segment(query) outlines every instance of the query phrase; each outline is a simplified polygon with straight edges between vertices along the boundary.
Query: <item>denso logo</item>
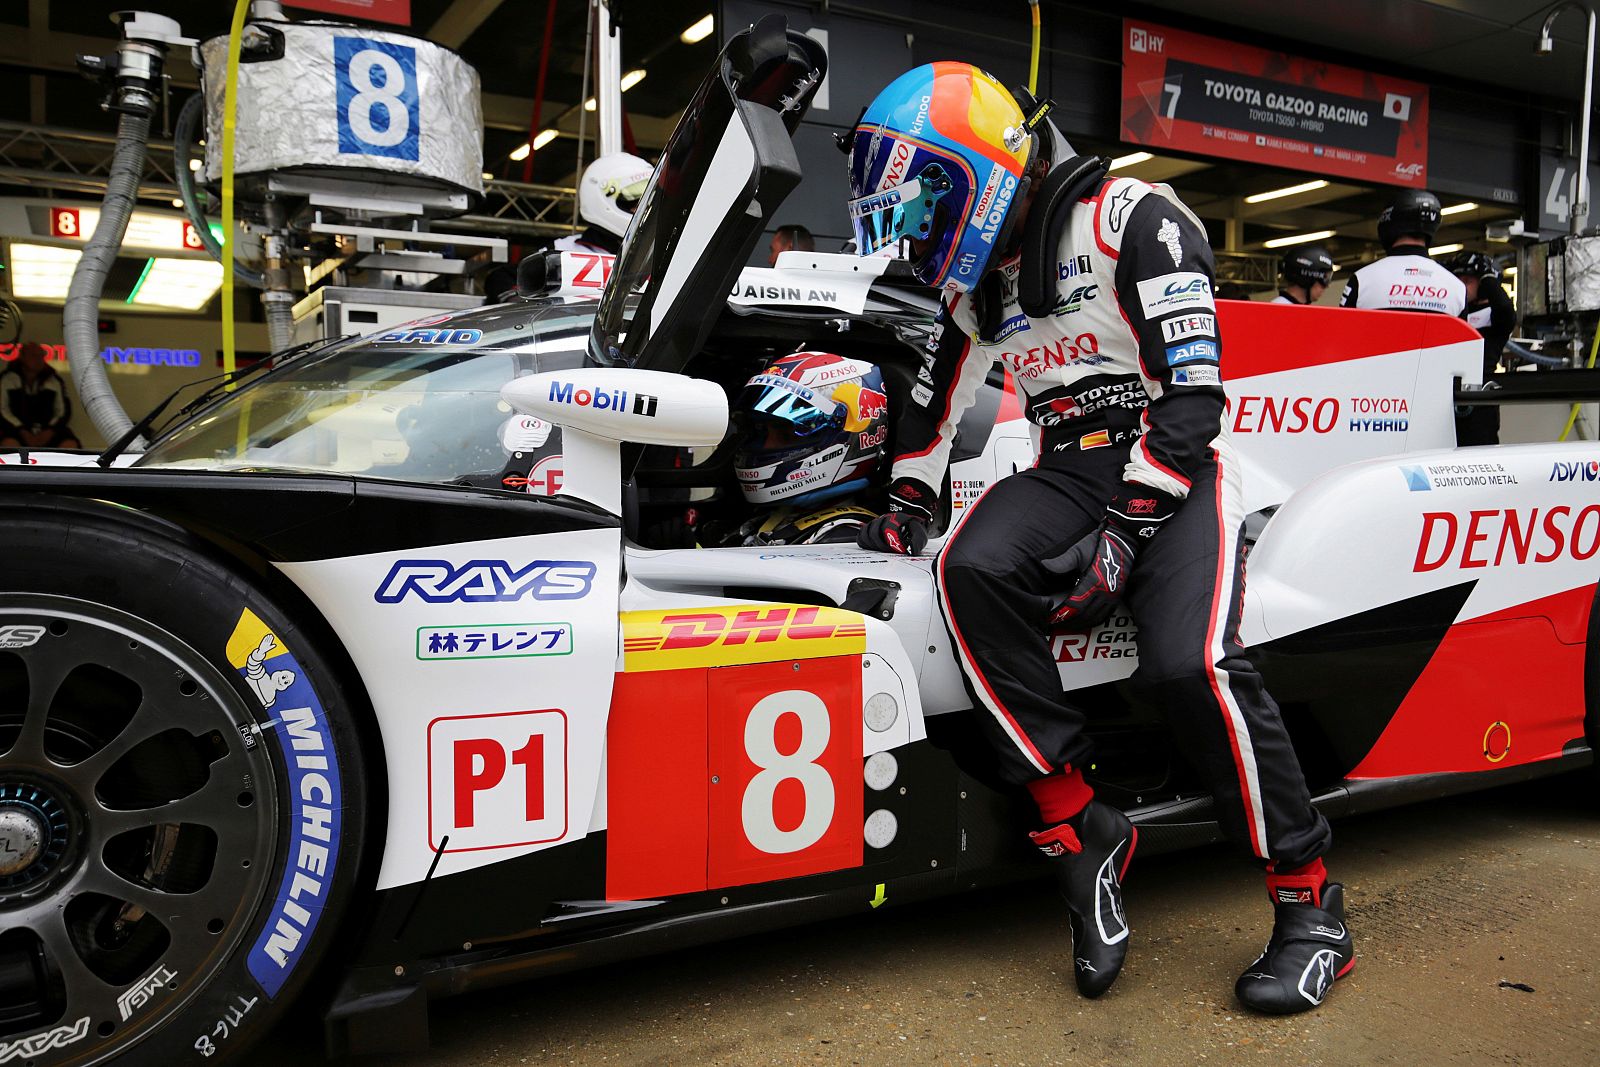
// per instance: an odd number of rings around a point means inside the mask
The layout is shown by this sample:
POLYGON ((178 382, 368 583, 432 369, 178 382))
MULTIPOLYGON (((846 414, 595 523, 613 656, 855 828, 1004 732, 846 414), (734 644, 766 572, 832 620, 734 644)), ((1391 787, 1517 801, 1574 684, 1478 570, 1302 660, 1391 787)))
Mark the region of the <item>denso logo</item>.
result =
POLYGON ((541 600, 576 600, 588 595, 597 569, 592 561, 536 560, 520 568, 501 560, 471 560, 457 565, 444 560, 403 559, 395 562, 373 596, 378 603, 399 603, 412 595, 426 603, 483 603, 516 601, 526 598, 541 600))
POLYGON ((1397 283, 1390 286, 1389 295, 1419 299, 1432 299, 1441 300, 1446 298, 1449 292, 1444 286, 1416 285, 1397 283))
POLYGON ((1465 519, 1451 512, 1425 512, 1413 566, 1417 574, 1452 565, 1459 570, 1506 564, 1547 564, 1564 558, 1584 562, 1600 552, 1600 505, 1590 505, 1575 514, 1569 506, 1515 510, 1488 509, 1471 511, 1465 519))
POLYGON ((1308 431, 1319 434, 1328 434, 1339 424, 1340 404, 1335 398, 1241 396, 1235 403, 1233 433, 1262 433, 1266 432, 1298 434, 1308 431))
POLYGON ((1552 482, 1593 482, 1600 481, 1600 461, 1592 461, 1554 462, 1548 480, 1552 482))
POLYGON ((1052 369, 1064 367, 1081 362, 1097 363, 1099 354, 1098 339, 1094 333, 1082 333, 1071 339, 1063 338, 1053 344, 1047 343, 1040 347, 1028 348, 1025 353, 1002 352, 1001 356, 1019 377, 1030 380, 1036 378, 1052 369))
POLYGON ((906 141, 894 140, 890 156, 879 188, 891 188, 900 184, 904 181, 914 150, 906 141))

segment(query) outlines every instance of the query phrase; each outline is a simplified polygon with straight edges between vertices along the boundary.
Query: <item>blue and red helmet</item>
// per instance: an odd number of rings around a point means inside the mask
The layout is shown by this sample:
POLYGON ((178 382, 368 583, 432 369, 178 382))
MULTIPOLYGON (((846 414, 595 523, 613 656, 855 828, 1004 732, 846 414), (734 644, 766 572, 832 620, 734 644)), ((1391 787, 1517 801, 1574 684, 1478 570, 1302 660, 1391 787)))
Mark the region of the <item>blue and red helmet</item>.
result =
POLYGON ((887 449, 889 413, 881 370, 873 363, 824 352, 802 351, 781 358, 749 380, 732 407, 739 442, 733 456, 735 475, 747 503, 760 505, 822 502, 863 488, 887 449))
POLYGON ((851 197, 848 205, 858 254, 869 255, 910 238, 913 274, 926 285, 963 293, 974 288, 1007 238, 1014 205, 1037 143, 1015 98, 993 77, 967 63, 939 62, 915 68, 896 79, 865 109, 850 139, 848 173, 851 197))

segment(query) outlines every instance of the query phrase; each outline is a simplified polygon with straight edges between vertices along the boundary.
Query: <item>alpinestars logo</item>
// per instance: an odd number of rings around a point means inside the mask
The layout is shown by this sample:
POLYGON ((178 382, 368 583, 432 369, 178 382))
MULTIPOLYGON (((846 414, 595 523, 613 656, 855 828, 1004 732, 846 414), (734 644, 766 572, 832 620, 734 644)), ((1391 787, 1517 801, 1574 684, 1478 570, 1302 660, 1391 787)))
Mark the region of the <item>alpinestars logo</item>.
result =
POLYGON ((1125 838, 1108 856, 1097 872, 1095 914, 1099 934, 1103 943, 1109 945, 1116 944, 1126 939, 1129 932, 1121 906, 1118 876, 1113 864, 1127 842, 1125 838))
POLYGON ((1108 215, 1108 222, 1110 230, 1114 233, 1120 232, 1125 220, 1128 209, 1132 206, 1134 199, 1131 186, 1125 185, 1111 198, 1108 215))
POLYGON ((520 568, 500 560, 471 560, 457 565, 445 560, 403 559, 395 562, 373 596, 377 603, 397 604, 412 596, 428 604, 509 602, 529 598, 537 600, 576 600, 588 595, 597 569, 593 562, 536 560, 520 568))
POLYGON ((1334 980, 1338 955, 1333 949, 1323 949, 1316 953, 1301 975, 1298 986, 1299 994, 1313 1005, 1320 1005, 1334 980))

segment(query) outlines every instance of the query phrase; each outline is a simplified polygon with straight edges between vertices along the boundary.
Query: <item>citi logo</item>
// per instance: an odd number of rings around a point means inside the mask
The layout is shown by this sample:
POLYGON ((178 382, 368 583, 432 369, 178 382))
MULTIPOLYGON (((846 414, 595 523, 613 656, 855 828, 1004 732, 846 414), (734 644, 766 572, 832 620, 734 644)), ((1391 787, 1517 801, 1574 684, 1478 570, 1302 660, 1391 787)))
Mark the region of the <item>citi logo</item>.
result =
POLYGON ((1548 480, 1552 482, 1593 482, 1600 481, 1600 461, 1585 461, 1566 462, 1558 461, 1554 463, 1548 480))

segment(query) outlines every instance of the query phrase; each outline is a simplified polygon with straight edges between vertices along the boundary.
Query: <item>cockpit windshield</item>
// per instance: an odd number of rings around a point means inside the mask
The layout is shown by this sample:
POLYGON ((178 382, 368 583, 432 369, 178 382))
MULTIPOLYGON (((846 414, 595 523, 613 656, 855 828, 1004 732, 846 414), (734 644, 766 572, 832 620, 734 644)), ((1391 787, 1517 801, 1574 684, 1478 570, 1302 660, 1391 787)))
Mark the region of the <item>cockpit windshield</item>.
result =
POLYGON ((139 461, 139 466, 223 469, 286 469, 438 483, 499 471, 529 428, 499 397, 500 386, 520 375, 581 365, 595 306, 594 300, 524 300, 459 315, 418 320, 395 329, 304 356, 243 386, 159 440, 139 461))

